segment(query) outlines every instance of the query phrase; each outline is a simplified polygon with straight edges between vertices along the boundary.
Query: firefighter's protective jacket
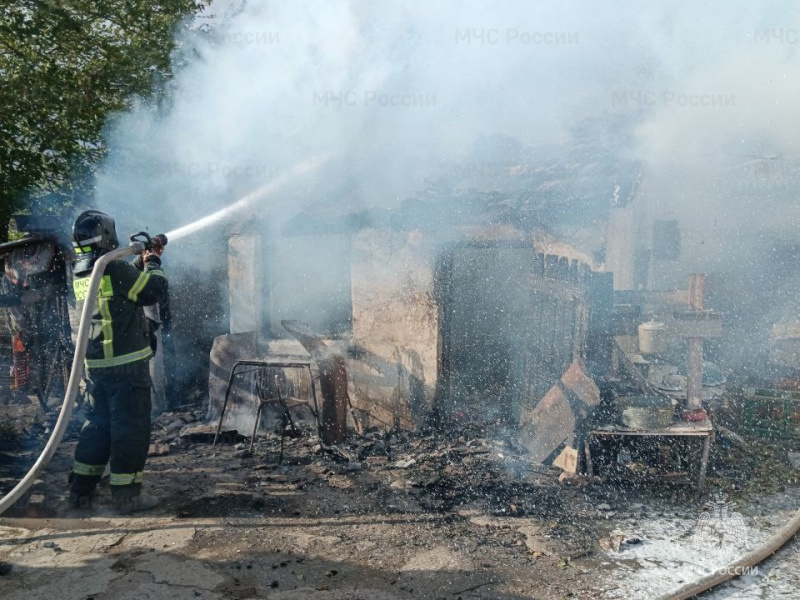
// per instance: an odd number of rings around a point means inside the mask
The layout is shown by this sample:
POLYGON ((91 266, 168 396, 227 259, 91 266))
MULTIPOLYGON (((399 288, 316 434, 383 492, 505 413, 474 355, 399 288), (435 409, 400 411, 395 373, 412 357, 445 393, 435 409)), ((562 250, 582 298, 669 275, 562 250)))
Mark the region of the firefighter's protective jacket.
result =
MULTIPOLYGON (((160 260, 154 256, 149 256, 142 271, 125 261, 113 261, 108 265, 102 278, 95 308, 93 312, 85 364, 88 369, 115 367, 149 359, 152 355, 148 325, 142 307, 158 303, 166 298, 168 290, 167 280, 161 269, 160 260)), ((75 277, 73 284, 78 309, 82 310, 89 284, 89 276, 75 277)))

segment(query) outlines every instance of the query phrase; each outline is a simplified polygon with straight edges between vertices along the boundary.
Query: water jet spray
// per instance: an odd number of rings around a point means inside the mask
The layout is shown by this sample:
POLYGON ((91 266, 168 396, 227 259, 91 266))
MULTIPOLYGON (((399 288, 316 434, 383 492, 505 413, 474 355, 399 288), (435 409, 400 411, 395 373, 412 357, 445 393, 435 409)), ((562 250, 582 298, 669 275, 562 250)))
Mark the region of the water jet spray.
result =
POLYGON ((277 190, 298 177, 318 168, 330 159, 331 154, 324 154, 296 165, 291 170, 241 198, 234 203, 213 213, 188 224, 168 232, 165 236, 172 240, 178 240, 212 225, 218 224, 235 213, 246 208, 261 198, 277 190))

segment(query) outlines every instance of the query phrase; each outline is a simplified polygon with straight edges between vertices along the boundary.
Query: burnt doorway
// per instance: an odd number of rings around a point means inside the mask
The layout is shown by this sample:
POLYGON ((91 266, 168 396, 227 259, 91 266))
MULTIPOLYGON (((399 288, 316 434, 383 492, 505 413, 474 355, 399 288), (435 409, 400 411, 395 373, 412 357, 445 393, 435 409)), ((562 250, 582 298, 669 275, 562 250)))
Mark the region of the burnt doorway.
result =
POLYGON ((537 254, 530 242, 460 243, 447 251, 440 262, 437 275, 438 297, 440 309, 439 330, 440 367, 437 405, 441 415, 471 422, 489 423, 505 426, 518 424, 522 408, 536 403, 568 367, 575 351, 578 316, 585 307, 585 295, 581 281, 589 270, 575 262, 552 255, 537 254))

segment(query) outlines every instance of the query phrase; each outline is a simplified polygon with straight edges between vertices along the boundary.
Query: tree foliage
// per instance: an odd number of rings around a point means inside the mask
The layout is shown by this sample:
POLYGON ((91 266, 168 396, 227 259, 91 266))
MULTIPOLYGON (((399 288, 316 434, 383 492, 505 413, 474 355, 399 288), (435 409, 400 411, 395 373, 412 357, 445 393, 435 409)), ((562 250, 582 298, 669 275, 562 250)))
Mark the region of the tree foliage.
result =
POLYGON ((104 155, 103 125, 108 114, 125 109, 134 96, 149 96, 155 87, 169 76, 175 29, 183 18, 200 9, 207 0, 11 0, 0 4, 0 230, 4 236, 9 214, 23 205, 27 197, 57 192, 68 196, 89 181, 94 168, 104 155))

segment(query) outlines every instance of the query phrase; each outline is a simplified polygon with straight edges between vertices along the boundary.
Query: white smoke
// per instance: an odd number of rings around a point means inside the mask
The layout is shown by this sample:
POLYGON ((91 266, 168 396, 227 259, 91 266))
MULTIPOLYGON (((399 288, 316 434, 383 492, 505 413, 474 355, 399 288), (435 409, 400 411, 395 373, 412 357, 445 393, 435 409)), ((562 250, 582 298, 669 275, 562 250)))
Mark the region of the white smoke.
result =
MULTIPOLYGON (((476 141, 500 134, 538 151, 527 155, 547 158, 548 150, 568 142, 575 124, 627 116, 636 133, 615 139, 612 128, 589 129, 605 133, 588 148, 618 147, 618 153, 643 164, 644 180, 637 202, 650 217, 680 219, 683 250, 680 263, 663 266, 662 286, 683 285, 688 271, 763 270, 763 263, 750 258, 775 235, 796 235, 800 205, 797 201, 800 85, 798 6, 792 1, 702 3, 686 0, 571 2, 416 0, 269 1, 217 0, 209 11, 179 33, 180 50, 175 54, 175 76, 158 102, 141 102, 108 124, 109 157, 97 179, 95 205, 118 217, 121 231, 171 231, 226 207, 317 156, 334 157, 321 168, 249 206, 238 218, 260 217, 272 228, 312 205, 316 214, 342 214, 373 206, 393 207, 424 187, 426 178, 477 155, 491 164, 498 149, 475 153, 476 141)), ((224 272, 224 231, 219 222, 196 236, 217 236, 216 245, 177 244, 168 250, 168 260, 202 270, 212 262, 224 272)), ((347 257, 319 251, 317 260, 346 261, 347 257)), ((315 302, 300 285, 297 302, 315 302)))
POLYGON ((585 119, 603 120, 623 113, 637 124, 633 138, 599 140, 643 164, 645 179, 638 200, 652 217, 681 220, 683 257, 659 283, 680 286, 689 271, 761 266, 741 258, 769 243, 770 236, 794 235, 800 215, 796 192, 800 165, 800 76, 798 6, 789 0, 703 4, 687 0, 535 2, 521 1, 351 1, 216 2, 216 9, 179 34, 181 49, 175 56, 175 75, 164 101, 141 103, 113 120, 108 131, 110 155, 97 182, 96 204, 117 216, 126 229, 173 230, 224 207, 315 156, 333 156, 322 169, 256 204, 251 211, 275 226, 308 206, 341 214, 372 206, 394 206, 424 187, 426 177, 471 155, 475 142, 497 133, 517 139, 523 146, 545 148, 569 141, 571 128, 585 119))
MULTIPOLYGON (((145 219, 153 228, 172 229, 222 206, 309 157, 330 153, 338 158, 324 177, 305 187, 293 201, 310 202, 325 198, 351 208, 393 205, 411 195, 443 162, 461 160, 479 135, 499 133, 515 137, 526 144, 559 143, 576 120, 610 111, 611 90, 641 85, 642 70, 649 73, 652 67, 629 55, 648 41, 634 24, 621 22, 615 13, 591 9, 591 2, 569 9, 552 4, 424 2, 361 2, 247 2, 240 11, 218 9, 222 15, 208 34, 196 29, 182 35, 182 51, 168 101, 157 106, 142 103, 115 120, 109 132, 111 153, 97 187, 98 203, 112 211, 145 219)), ((273 204, 264 212, 295 212, 299 207, 273 204)))
MULTIPOLYGON (((481 134, 506 134, 529 146, 562 142, 576 121, 626 111, 642 121, 640 144, 629 152, 645 162, 649 179, 660 184, 653 200, 668 211, 696 204, 696 185, 716 179, 741 156, 797 154, 798 49, 795 4, 781 0, 758 3, 730 2, 721 7, 682 1, 594 3, 460 2, 434 2, 218 2, 212 14, 197 22, 214 24, 184 32, 168 99, 157 106, 143 103, 115 119, 109 133, 111 152, 97 186, 97 204, 163 230, 177 227, 223 206, 311 156, 333 153, 336 167, 299 191, 291 206, 271 204, 265 212, 296 213, 297 204, 325 199, 347 208, 394 204, 414 193, 442 162, 461 160, 481 134), (732 98, 733 105, 693 105, 716 99, 732 98)), ((715 198, 700 203, 714 211, 715 198)))

